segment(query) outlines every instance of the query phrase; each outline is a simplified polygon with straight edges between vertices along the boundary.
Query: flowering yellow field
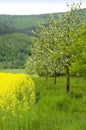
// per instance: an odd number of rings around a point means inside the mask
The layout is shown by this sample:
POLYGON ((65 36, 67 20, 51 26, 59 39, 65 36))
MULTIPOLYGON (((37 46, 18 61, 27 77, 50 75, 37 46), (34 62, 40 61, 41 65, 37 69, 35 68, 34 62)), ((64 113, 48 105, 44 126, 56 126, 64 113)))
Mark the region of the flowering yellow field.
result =
POLYGON ((30 107, 35 101, 34 84, 32 80, 29 75, 23 74, 18 74, 4 73, 0 73, 0 111, 1 115, 0 113, 0 119, 2 116, 2 119, 8 118, 6 116, 11 114, 11 116, 15 117, 16 115, 22 117, 24 112, 28 111, 30 108, 30 107))

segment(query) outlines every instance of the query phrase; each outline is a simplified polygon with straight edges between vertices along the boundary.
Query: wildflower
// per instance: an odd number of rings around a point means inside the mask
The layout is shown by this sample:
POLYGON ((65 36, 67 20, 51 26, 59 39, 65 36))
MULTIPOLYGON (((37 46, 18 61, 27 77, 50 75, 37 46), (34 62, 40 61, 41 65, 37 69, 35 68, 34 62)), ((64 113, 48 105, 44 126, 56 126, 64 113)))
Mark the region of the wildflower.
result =
POLYGON ((30 106, 34 103, 35 99, 34 86, 34 84, 31 78, 29 78, 31 77, 25 74, 18 74, 4 73, 0 73, 0 108, 3 113, 3 117, 2 119, 4 119, 6 114, 6 113, 10 113, 14 116, 16 116, 17 112, 19 112, 22 118, 23 115, 22 112, 27 111, 29 110, 30 106))

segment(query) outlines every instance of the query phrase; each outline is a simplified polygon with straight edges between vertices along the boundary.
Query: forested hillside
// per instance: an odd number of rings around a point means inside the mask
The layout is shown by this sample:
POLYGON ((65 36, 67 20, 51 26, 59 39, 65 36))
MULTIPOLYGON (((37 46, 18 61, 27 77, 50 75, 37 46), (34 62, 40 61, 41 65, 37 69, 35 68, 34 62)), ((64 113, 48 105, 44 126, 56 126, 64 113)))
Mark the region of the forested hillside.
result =
MULTIPOLYGON (((44 14, 40 15, 33 15, 25 16, 7 15, 0 15, 0 68, 23 68, 26 61, 27 57, 31 55, 32 45, 32 37, 34 37, 32 30, 34 31, 38 28, 39 24, 43 24, 47 25, 48 22, 50 17, 50 14, 44 14)), ((85 20, 86 20, 86 16, 83 14, 86 14, 86 9, 82 9, 84 10, 78 10, 76 13, 76 15, 78 15, 80 19, 85 20)), ((61 13, 56 13, 52 15, 56 18, 63 14, 61 13)))
MULTIPOLYGON (((30 28, 34 26, 35 26, 39 25, 39 23, 46 23, 50 15, 51 14, 43 14, 41 15, 0 15, 0 23, 3 23, 11 27, 20 28, 18 29, 30 28)), ((57 15, 59 14, 55 14, 53 15, 57 15)))
MULTIPOLYGON (((31 27, 39 25, 40 23, 44 23, 43 24, 48 22, 48 20, 51 14, 43 14, 39 15, 0 15, 0 23, 3 23, 11 27, 18 28, 18 29, 31 28, 31 27)), ((83 14, 86 14, 86 9, 82 9, 84 10, 79 10, 75 13, 82 19, 86 19, 86 16, 83 14)), ((54 17, 58 17, 62 14, 64 13, 54 13, 53 15, 54 17)))
POLYGON ((31 45, 31 37, 30 37, 27 35, 20 33, 14 33, 10 34, 2 35, 0 37, 0 68, 23 68, 25 62, 27 58, 27 57, 31 55, 31 49, 30 51, 31 45))
MULTIPOLYGON (((32 30, 36 30, 38 28, 39 24, 47 24, 50 16, 50 14, 43 14, 41 15, 28 15, 22 16, 18 15, 20 16, 16 15, 0 15, 0 34, 3 34, 17 32, 24 33, 26 34, 33 35, 32 32, 32 30)), ((61 14, 52 14, 56 17, 57 17, 61 14)))

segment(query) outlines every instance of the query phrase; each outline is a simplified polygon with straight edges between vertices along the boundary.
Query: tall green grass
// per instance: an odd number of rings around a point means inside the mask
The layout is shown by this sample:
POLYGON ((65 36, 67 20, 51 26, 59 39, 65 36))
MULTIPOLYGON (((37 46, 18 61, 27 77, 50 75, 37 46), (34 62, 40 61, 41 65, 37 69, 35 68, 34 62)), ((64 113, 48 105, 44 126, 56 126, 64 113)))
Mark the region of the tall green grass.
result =
POLYGON ((85 124, 86 117, 85 112, 86 114, 86 83, 85 79, 81 78, 71 78, 71 87, 70 92, 68 95, 66 94, 65 85, 65 77, 61 77, 57 78, 57 84, 55 85, 53 84, 53 80, 51 77, 46 84, 46 79, 41 78, 37 78, 33 77, 34 83, 35 81, 36 89, 36 116, 37 114, 36 124, 33 125, 32 130, 85 130, 86 128, 86 122, 85 124))
POLYGON ((21 121, 21 119, 19 120, 17 116, 16 119, 14 119, 10 121, 10 116, 12 115, 7 115, 8 121, 3 127, 1 124, 2 124, 0 120, 0 129, 1 130, 42 130, 86 130, 86 80, 83 78, 77 78, 73 77, 71 78, 71 82, 70 93, 68 94, 66 94, 65 83, 65 77, 58 77, 57 79, 57 83, 55 86, 53 83, 53 78, 49 78, 47 82, 46 83, 46 79, 41 77, 32 77, 33 80, 35 84, 35 89, 36 99, 35 103, 28 112, 24 113, 23 119, 21 121))

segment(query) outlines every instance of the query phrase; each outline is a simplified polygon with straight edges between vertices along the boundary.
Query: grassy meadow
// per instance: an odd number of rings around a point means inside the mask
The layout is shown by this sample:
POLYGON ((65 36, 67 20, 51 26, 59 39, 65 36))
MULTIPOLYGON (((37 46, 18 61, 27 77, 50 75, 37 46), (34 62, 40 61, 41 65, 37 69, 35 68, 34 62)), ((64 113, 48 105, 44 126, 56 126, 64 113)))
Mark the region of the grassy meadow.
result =
MULTIPOLYGON (((28 110, 24 111, 22 107, 22 105, 21 106, 22 109, 18 109, 18 107, 20 108, 20 106, 18 104, 16 111, 16 116, 12 116, 12 114, 11 113, 7 111, 3 112, 3 110, 0 106, 0 130, 43 130, 86 130, 86 82, 85 78, 79 77, 72 77, 71 80, 71 86, 70 93, 68 94, 66 94, 65 85, 65 77, 57 77, 57 83, 55 86, 53 83, 53 78, 49 78, 47 82, 46 79, 41 77, 36 77, 32 76, 32 80, 34 81, 35 87, 35 102, 28 110), (4 114, 5 116, 7 118, 4 118, 4 114)), ((19 90, 17 93, 18 99, 20 99, 21 99, 21 94, 19 90)), ((8 103, 9 109, 11 104, 9 103, 9 105, 8 103)), ((22 101, 20 100, 20 104, 23 104, 22 103, 22 101)), ((1 99, 1 94, 0 97, 1 99)))
POLYGON ((67 95, 65 91, 65 77, 58 77, 56 86, 53 84, 53 80, 51 77, 47 83, 46 84, 46 80, 42 78, 36 78, 34 77, 33 79, 35 83, 36 91, 36 111, 35 115, 36 114, 34 118, 34 122, 32 124, 32 130, 85 130, 86 128, 86 122, 85 124, 86 116, 86 83, 85 79, 81 78, 77 78, 73 77, 71 79, 71 89, 70 94, 67 95))
POLYGON ((0 72, 13 73, 25 73, 25 69, 0 69, 0 72))

